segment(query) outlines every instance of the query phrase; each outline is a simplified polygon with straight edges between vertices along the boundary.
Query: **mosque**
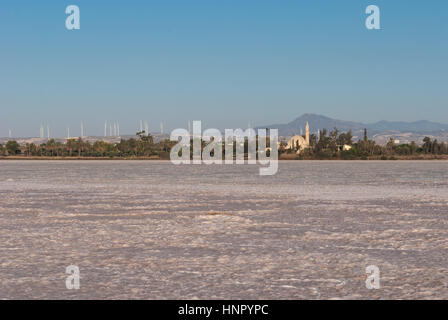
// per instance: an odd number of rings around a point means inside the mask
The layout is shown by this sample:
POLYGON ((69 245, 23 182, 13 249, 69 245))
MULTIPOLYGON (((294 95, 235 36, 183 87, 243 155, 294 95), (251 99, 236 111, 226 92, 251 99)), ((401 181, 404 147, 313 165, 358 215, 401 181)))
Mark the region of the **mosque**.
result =
POLYGON ((292 137, 291 138, 288 142, 286 148, 287 149, 293 150, 297 150, 296 154, 298 154, 303 150, 309 147, 310 143, 309 125, 307 121, 306 126, 305 138, 303 138, 303 136, 297 134, 292 137))

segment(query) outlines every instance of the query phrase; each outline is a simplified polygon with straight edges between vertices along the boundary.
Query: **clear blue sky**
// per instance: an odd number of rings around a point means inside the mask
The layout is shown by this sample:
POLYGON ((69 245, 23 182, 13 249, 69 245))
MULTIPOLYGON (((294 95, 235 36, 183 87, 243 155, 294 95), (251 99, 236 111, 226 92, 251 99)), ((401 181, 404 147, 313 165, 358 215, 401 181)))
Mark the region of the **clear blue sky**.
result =
POLYGON ((148 120, 153 130, 163 120, 166 128, 187 127, 187 120, 203 120, 205 127, 232 128, 246 126, 249 120, 255 125, 287 122, 304 113, 317 113, 346 120, 372 122, 384 119, 411 121, 425 119, 448 123, 448 2, 444 0, 423 1, 419 0, 293 0, 209 0, 109 1, 77 0, 63 1, 1 0, 0 8, 0 136, 6 136, 11 127, 15 136, 38 135, 40 122, 49 123, 55 136, 63 136, 67 125, 71 126, 73 135, 79 134, 79 121, 84 120, 88 134, 102 134, 104 120, 120 120, 121 132, 135 133, 139 119, 148 120), (381 30, 371 32, 365 28, 365 9, 371 3, 381 8, 381 30), (79 5, 81 13, 81 30, 69 31, 65 28, 65 7, 71 4, 79 5))

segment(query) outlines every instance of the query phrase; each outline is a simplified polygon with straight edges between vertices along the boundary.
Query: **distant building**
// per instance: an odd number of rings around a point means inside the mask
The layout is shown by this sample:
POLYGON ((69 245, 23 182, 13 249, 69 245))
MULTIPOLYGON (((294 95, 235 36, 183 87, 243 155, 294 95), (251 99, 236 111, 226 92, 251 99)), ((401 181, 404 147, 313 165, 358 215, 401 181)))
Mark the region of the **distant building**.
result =
POLYGON ((296 153, 298 154, 303 150, 309 147, 310 143, 309 125, 307 121, 306 125, 306 129, 305 138, 303 138, 303 136, 295 134, 287 143, 286 149, 293 150, 297 150, 296 153))

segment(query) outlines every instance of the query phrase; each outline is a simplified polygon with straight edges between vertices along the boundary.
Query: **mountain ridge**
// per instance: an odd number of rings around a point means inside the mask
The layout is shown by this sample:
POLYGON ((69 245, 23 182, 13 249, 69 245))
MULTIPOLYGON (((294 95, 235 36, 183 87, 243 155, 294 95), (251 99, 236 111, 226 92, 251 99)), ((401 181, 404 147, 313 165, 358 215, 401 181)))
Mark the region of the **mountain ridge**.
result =
POLYGON ((336 119, 321 115, 310 113, 306 113, 285 124, 278 124, 262 126, 257 127, 261 129, 263 128, 278 129, 280 136, 288 136, 300 133, 300 129, 303 133, 307 122, 308 122, 312 133, 323 129, 332 130, 334 127, 341 131, 347 131, 351 130, 355 135, 360 133, 366 128, 370 133, 372 135, 388 132, 393 133, 426 133, 431 134, 448 131, 448 124, 444 124, 425 120, 421 120, 412 122, 396 121, 391 121, 383 120, 370 124, 352 121, 348 121, 336 119))

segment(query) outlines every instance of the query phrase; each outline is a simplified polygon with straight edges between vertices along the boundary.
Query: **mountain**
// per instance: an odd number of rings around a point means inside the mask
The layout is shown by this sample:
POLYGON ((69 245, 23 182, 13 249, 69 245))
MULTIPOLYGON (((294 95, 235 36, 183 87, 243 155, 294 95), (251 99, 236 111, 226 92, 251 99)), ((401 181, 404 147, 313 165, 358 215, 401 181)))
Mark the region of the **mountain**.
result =
POLYGON ((260 128, 278 128, 280 136, 290 136, 296 134, 300 134, 301 130, 304 134, 307 121, 310 127, 310 132, 316 132, 321 129, 326 128, 330 130, 335 127, 342 131, 346 131, 350 130, 355 131, 362 130, 366 127, 363 124, 354 122, 340 120, 334 119, 320 115, 312 114, 305 114, 286 124, 278 124, 274 125, 260 126, 260 128))
POLYGON ((365 128, 369 130, 369 135, 382 134, 387 132, 392 133, 426 133, 431 134, 443 131, 448 131, 448 124, 444 124, 427 121, 407 122, 397 122, 381 121, 371 124, 367 124, 356 122, 333 119, 325 116, 314 114, 305 114, 286 124, 281 124, 262 126, 258 128, 278 128, 280 136, 290 136, 302 132, 304 133, 306 123, 308 122, 312 133, 325 128, 329 130, 336 128, 341 131, 347 131, 352 130, 354 135, 360 135, 365 128))
POLYGON ((366 124, 367 128, 376 131, 386 131, 409 132, 428 132, 428 133, 440 131, 448 131, 448 125, 439 123, 422 120, 423 121, 411 122, 398 122, 380 121, 376 123, 367 125, 366 124))

